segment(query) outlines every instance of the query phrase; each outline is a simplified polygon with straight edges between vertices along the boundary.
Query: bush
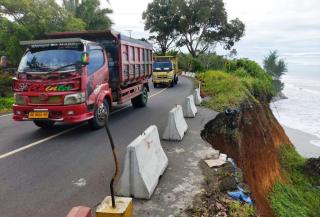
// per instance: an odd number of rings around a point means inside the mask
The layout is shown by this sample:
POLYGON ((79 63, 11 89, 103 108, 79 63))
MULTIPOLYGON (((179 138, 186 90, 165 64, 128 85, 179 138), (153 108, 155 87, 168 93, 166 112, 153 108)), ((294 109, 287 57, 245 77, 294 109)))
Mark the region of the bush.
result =
POLYGON ((222 111, 227 108, 238 108, 243 101, 252 97, 250 93, 244 84, 237 76, 221 71, 207 71, 198 75, 198 79, 202 82, 203 91, 213 97, 205 104, 209 107, 217 111, 222 111))
MULTIPOLYGON (((286 147, 281 150, 280 156, 280 160, 283 171, 289 183, 277 183, 273 188, 269 194, 269 199, 271 206, 274 211, 276 216, 280 217, 299 216, 307 217, 320 216, 319 203, 320 205, 320 189, 316 187, 314 181, 313 183, 314 177, 307 176, 304 172, 304 168, 307 161, 302 157, 292 148, 286 147)), ((315 179, 319 180, 320 176, 315 179)))
POLYGON ((0 97, 4 97, 8 96, 12 94, 12 77, 9 75, 7 75, 0 71, 0 97))
POLYGON ((6 112, 10 110, 11 110, 12 106, 14 102, 14 98, 12 97, 0 97, 0 112, 6 112))

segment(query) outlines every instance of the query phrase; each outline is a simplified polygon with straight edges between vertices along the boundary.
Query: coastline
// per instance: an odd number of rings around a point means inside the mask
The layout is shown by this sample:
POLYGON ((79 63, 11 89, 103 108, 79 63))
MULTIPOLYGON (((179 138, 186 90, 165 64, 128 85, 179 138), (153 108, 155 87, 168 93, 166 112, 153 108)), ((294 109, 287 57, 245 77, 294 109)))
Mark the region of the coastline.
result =
POLYGON ((309 158, 316 158, 320 157, 320 147, 317 146, 311 143, 312 140, 320 140, 319 138, 314 135, 295 129, 282 125, 287 135, 295 147, 299 154, 300 154, 304 157, 309 158))

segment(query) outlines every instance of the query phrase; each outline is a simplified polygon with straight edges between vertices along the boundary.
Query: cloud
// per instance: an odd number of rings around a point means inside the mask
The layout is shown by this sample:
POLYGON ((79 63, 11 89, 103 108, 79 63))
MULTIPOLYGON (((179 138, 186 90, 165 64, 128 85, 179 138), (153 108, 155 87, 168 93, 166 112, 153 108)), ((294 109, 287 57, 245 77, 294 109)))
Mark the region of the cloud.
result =
MULTIPOLYGON (((224 0, 229 19, 240 18, 246 25, 246 36, 234 46, 238 51, 238 57, 244 57, 256 60, 261 64, 264 57, 272 50, 278 50, 281 57, 285 59, 289 64, 289 70, 296 71, 307 68, 314 71, 320 70, 320 58, 319 54, 320 48, 320 0, 270 0, 266 1, 258 0, 224 0)), ((139 0, 135 1, 129 0, 110 0, 114 12, 111 16, 114 23, 113 28, 128 35, 128 30, 132 30, 132 36, 137 38, 148 37, 148 32, 144 31, 144 26, 142 18, 142 12, 147 9, 147 4, 153 0, 139 0)), ((217 52, 223 54, 227 53, 223 49, 218 47, 217 52)), ((106 0, 101 1, 103 7, 109 7, 106 0)))

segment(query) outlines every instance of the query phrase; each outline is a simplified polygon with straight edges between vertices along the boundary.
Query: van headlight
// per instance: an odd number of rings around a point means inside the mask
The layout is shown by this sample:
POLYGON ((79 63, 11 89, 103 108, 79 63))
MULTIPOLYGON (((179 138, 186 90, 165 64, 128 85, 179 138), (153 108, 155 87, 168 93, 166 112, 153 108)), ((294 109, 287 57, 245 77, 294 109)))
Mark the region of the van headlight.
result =
POLYGON ((83 92, 79 93, 71 94, 65 96, 64 99, 64 105, 80 104, 81 103, 85 102, 85 93, 83 92))

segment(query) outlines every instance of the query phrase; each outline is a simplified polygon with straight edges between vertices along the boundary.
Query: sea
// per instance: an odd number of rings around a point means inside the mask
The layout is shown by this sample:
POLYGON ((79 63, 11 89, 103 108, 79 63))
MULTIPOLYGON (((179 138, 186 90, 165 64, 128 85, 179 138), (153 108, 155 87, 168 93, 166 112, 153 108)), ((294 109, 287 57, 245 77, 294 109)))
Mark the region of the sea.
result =
POLYGON ((318 73, 314 72, 310 73, 292 73, 288 72, 287 74, 283 76, 281 80, 285 85, 283 92, 288 99, 284 99, 276 101, 270 104, 270 106, 275 116, 282 125, 305 132, 306 133, 314 135, 313 140, 310 140, 310 143, 320 148, 320 72, 318 73))

